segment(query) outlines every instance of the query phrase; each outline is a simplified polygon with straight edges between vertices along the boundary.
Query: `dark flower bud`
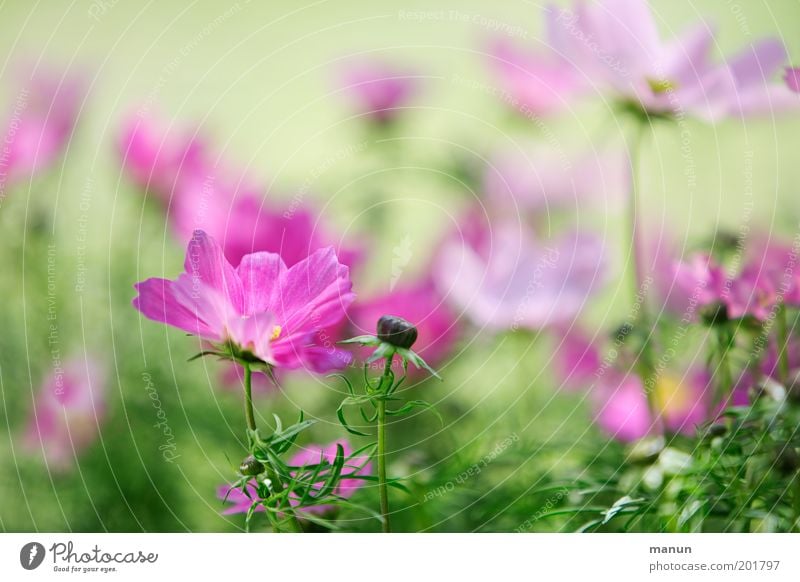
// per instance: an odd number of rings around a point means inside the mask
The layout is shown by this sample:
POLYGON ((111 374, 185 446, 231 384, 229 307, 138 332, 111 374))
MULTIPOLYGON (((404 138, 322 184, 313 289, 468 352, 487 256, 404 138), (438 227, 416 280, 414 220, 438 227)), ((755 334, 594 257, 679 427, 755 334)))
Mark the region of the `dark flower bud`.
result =
POLYGON ((634 329, 632 324, 627 322, 620 325, 615 331, 613 335, 614 340, 619 344, 624 343, 629 336, 633 333, 634 329))
POLYGON ((725 252, 735 251, 742 243, 742 238, 739 233, 728 231, 721 231, 716 233, 714 240, 711 241, 711 245, 716 249, 725 252))
POLYGON ((791 444, 792 443, 787 443, 776 450, 775 466, 782 474, 791 475, 795 473, 800 467, 800 456, 791 444))
POLYGON ((395 316, 385 315, 380 317, 377 324, 377 336, 379 340, 397 347, 408 349, 414 344, 417 338, 418 334, 416 327, 405 319, 395 316))
POLYGON ((728 321, 728 313, 727 306, 721 302, 715 302, 702 307, 699 311, 701 318, 706 325, 711 325, 720 324, 728 321))
POLYGON ((724 436, 727 434, 728 430, 726 425, 721 423, 715 423, 709 426, 706 435, 712 438, 724 436))
POLYGON ((242 462, 239 467, 239 472, 245 476, 256 476, 264 472, 265 468, 263 464, 256 459, 253 455, 248 455, 242 462))

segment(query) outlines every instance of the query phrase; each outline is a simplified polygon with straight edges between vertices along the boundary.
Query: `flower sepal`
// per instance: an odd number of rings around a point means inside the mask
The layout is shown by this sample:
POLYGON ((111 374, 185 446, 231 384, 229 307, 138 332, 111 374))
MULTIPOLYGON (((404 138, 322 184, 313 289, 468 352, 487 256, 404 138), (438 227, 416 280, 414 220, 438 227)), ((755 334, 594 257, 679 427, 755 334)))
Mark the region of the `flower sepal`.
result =
POLYGON ((409 363, 413 364, 417 369, 424 369, 437 379, 442 380, 441 376, 430 366, 429 366, 421 356, 409 348, 399 347, 387 342, 382 341, 378 337, 369 335, 363 335, 338 342, 341 344, 357 344, 362 346, 375 347, 374 351, 367 359, 365 363, 370 364, 384 358, 389 359, 393 358, 395 354, 398 355, 403 363, 404 369, 407 369, 409 363))

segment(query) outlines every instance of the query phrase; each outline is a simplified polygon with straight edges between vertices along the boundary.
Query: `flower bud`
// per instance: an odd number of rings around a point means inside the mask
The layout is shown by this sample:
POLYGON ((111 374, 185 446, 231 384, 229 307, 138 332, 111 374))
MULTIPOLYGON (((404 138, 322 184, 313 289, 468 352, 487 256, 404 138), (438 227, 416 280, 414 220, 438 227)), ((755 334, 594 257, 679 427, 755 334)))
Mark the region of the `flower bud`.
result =
POLYGON ((627 338, 633 333, 634 329, 633 325, 627 322, 620 325, 614 332, 613 337, 616 343, 620 344, 624 343, 627 338))
POLYGON ((699 312, 702 320, 705 324, 710 326, 712 325, 725 323, 729 320, 727 306, 721 302, 716 302, 709 304, 702 307, 699 312))
POLYGON ((791 443, 786 443, 782 446, 776 447, 774 465, 780 472, 786 475, 793 475, 800 467, 800 456, 792 445, 791 443))
POLYGON ((381 341, 397 347, 408 349, 413 345, 417 338, 418 334, 416 327, 405 319, 396 316, 386 315, 382 315, 378 321, 377 326, 377 336, 381 341))
POLYGON ((713 438, 725 436, 728 431, 727 425, 720 423, 715 423, 708 427, 706 434, 709 438, 713 438))
POLYGON ((256 459, 253 455, 248 455, 242 462, 239 467, 239 472, 244 476, 255 476, 261 474, 265 468, 263 464, 256 459))

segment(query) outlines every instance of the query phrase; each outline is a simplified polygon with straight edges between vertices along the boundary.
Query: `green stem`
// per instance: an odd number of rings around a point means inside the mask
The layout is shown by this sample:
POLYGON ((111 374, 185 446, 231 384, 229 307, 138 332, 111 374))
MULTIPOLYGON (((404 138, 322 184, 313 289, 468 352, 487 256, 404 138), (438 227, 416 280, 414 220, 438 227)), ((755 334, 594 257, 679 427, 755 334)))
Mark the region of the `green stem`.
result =
POLYGON ((730 354, 735 345, 735 332, 726 326, 720 328, 718 332, 719 358, 718 370, 719 368, 718 380, 715 385, 714 403, 716 404, 727 401, 732 391, 734 382, 730 362, 730 354))
POLYGON ((244 369, 244 380, 245 402, 245 414, 248 428, 252 431, 256 430, 255 418, 254 413, 252 399, 252 372, 249 363, 246 362, 242 364, 244 369))
POLYGON ((779 366, 779 380, 783 386, 788 386, 789 372, 788 345, 788 336, 786 310, 785 304, 781 303, 777 311, 776 318, 779 366))
MULTIPOLYGON (((268 464, 266 468, 268 477, 274 485, 274 489, 281 491, 285 491, 285 486, 278 472, 268 464)), ((295 533, 303 533, 303 528, 291 507, 286 510, 286 512, 289 517, 289 522, 292 528, 295 533)), ((279 528, 277 533, 280 533, 279 528)))
MULTIPOLYGON (((247 425, 250 431, 256 431, 255 418, 252 399, 252 371, 249 363, 245 361, 242 365, 244 370, 245 413, 247 425)), ((266 466, 267 475, 276 490, 283 491, 285 487, 281 478, 277 471, 267 463, 266 466)), ((294 531, 299 533, 303 532, 302 527, 294 512, 290 509, 286 512, 290 517, 289 521, 294 531)), ((276 532, 280 533, 280 528, 276 527, 276 532)))
POLYGON ((636 129, 630 141, 629 156, 631 169, 630 182, 629 218, 630 239, 625 241, 624 250, 630 242, 630 251, 626 258, 626 263, 632 276, 633 292, 633 302, 639 302, 636 323, 645 331, 645 337, 640 354, 642 375, 649 410, 653 419, 657 419, 660 413, 656 405, 653 393, 656 387, 657 379, 654 374, 655 366, 652 351, 653 331, 650 326, 650 320, 642 268, 643 259, 641 255, 642 249, 642 242, 640 238, 641 227, 639 213, 639 169, 642 145, 645 131, 649 120, 637 121, 636 129), (639 301, 639 293, 644 294, 639 301))
MULTIPOLYGON (((384 533, 390 533, 388 492, 386 464, 386 400, 380 397, 377 402, 377 431, 378 435, 377 452, 377 457, 380 499, 380 509, 383 520, 382 528, 384 533)), ((380 382, 381 389, 384 393, 388 390, 387 381, 391 372, 391 367, 393 358, 393 354, 386 358, 386 362, 383 375, 380 382)))
MULTIPOLYGON (((642 249, 640 237, 641 228, 639 216, 640 205, 639 196, 639 167, 644 134, 646 127, 645 122, 639 122, 629 147, 629 154, 631 169, 631 184, 629 206, 629 214, 630 240, 626 240, 623 249, 630 242, 631 250, 626 261, 632 273, 634 295, 632 299, 636 300, 641 290, 643 279, 641 270, 642 264, 642 258, 640 254, 642 249)), ((640 319, 647 323, 648 318, 645 298, 643 298, 640 308, 640 319)))

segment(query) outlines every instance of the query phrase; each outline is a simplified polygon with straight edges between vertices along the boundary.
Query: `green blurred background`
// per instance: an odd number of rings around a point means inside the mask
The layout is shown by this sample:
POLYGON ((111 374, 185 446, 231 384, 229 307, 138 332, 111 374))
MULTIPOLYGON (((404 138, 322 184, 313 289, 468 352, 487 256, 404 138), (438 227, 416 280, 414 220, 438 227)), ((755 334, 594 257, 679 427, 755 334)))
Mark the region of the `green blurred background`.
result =
MULTIPOLYGON (((238 531, 243 516, 222 517, 214 488, 229 479, 242 453, 242 413, 239 395, 217 389, 219 365, 210 361, 185 363, 195 345, 179 332, 145 320, 130 306, 135 282, 151 276, 176 276, 184 253, 167 229, 165 218, 122 174, 116 143, 121 119, 143 107, 179 125, 198 125, 217 151, 288 198, 302 188, 346 238, 369 233, 375 205, 394 218, 383 226, 355 291, 387 288, 393 248, 410 236, 413 259, 404 278, 424 270, 434 242, 476 195, 447 170, 456 159, 479 173, 490 150, 527 139, 544 140, 542 129, 513 118, 495 96, 484 53, 494 20, 505 25, 522 45, 543 47, 542 5, 535 2, 424 1, 356 2, 29 2, 19 0, 0 3, 1 102, 6 111, 15 97, 13 67, 43 62, 86 73, 90 86, 77 131, 61 164, 9 194, 1 209, 3 275, 0 279, 0 370, 3 437, 0 441, 0 528, 6 531, 238 531), (88 349, 104 356, 109 366, 108 415, 99 439, 67 474, 50 473, 38 457, 24 453, 20 438, 34 395, 51 364, 47 338, 47 245, 55 244, 58 322, 64 353, 88 349), (337 90, 333 78, 344 57, 371 55, 420 72, 425 88, 397 131, 390 164, 337 90), (176 439, 177 460, 166 463, 158 447, 165 444, 147 388, 150 377, 176 439), (76 292, 80 233, 88 236, 84 290, 76 292)), ((498 337, 466 337, 463 351, 442 371, 447 381, 415 387, 440 408, 446 427, 422 413, 392 431, 392 474, 409 476, 413 494, 392 493, 400 530, 473 531, 514 530, 548 501, 534 489, 569 475, 595 456, 598 440, 580 395, 555 394, 547 339, 520 332, 498 337), (515 442, 477 475, 425 503, 425 494, 450 483, 511 436, 515 442)), ((690 121, 687 126, 696 186, 688 184, 679 131, 659 126, 643 158, 644 212, 652 226, 696 242, 722 228, 738 229, 742 222, 791 234, 797 229, 798 135, 800 116, 731 122, 713 127, 690 121)), ((760 0, 673 2, 652 2, 664 35, 673 36, 701 16, 717 23, 719 56, 768 35, 779 36, 800 64, 800 1, 760 0)), ((321 419, 312 440, 322 441, 342 435, 333 412, 342 387, 295 375, 286 381, 283 395, 258 399, 259 412, 294 416, 298 406, 321 419)), ((566 147, 606 149, 619 146, 624 125, 597 104, 581 106, 546 125, 566 147)), ((613 327, 624 312, 628 295, 621 276, 590 316, 598 327, 613 327)), ((579 216, 611 241, 621 239, 622 216, 579 216)), ((356 519, 350 529, 373 530, 377 524, 356 519)), ((375 491, 359 492, 363 503, 375 503, 375 491)))

